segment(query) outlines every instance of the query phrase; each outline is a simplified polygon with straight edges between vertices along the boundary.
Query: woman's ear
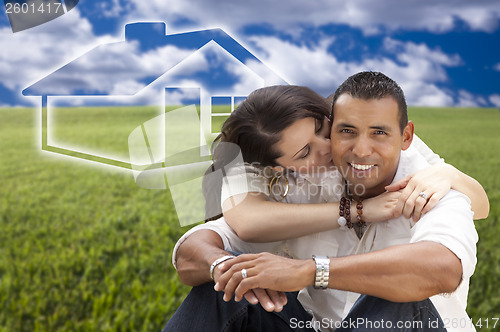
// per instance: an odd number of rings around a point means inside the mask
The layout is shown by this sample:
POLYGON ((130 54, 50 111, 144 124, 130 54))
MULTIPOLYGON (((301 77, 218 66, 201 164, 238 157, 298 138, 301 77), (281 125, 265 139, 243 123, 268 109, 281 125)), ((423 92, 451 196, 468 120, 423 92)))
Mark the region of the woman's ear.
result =
POLYGON ((408 122, 405 128, 404 129, 402 137, 402 145, 401 149, 404 150, 408 149, 411 144, 413 139, 414 129, 414 125, 412 121, 408 121, 408 122))
POLYGON ((270 167, 276 172, 284 172, 285 170, 285 168, 281 166, 272 166, 274 167, 270 167))

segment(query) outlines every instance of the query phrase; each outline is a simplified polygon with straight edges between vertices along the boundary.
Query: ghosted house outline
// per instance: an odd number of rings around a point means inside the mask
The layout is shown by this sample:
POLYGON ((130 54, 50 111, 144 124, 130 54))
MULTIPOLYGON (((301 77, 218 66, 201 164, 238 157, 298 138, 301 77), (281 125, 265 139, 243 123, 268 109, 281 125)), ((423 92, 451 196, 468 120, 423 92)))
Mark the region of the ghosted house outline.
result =
MULTIPOLYGON (((166 34, 166 24, 162 22, 138 22, 125 25, 125 40, 117 43, 102 44, 70 62, 23 90, 23 95, 41 97, 41 146, 42 150, 127 169, 134 169, 135 165, 130 161, 120 160, 97 154, 89 151, 73 149, 62 144, 53 144, 49 138, 51 131, 49 116, 51 109, 51 101, 60 97, 113 96, 111 89, 104 91, 96 91, 86 82, 71 81, 72 90, 62 92, 59 87, 70 77, 76 77, 81 67, 81 63, 94 54, 101 52, 106 53, 107 48, 114 47, 134 42, 140 45, 141 50, 146 50, 157 45, 171 45, 189 50, 195 51, 164 66, 158 74, 145 76, 141 80, 142 86, 123 90, 119 94, 120 96, 133 97, 155 85, 160 85, 166 89, 178 87, 175 82, 164 82, 159 79, 165 77, 168 72, 178 67, 192 54, 209 45, 217 47, 235 59, 250 72, 261 79, 262 83, 257 88, 262 86, 287 83, 232 37, 221 29, 212 29, 173 34, 166 34)), ((201 84, 194 89, 200 89, 199 105, 201 109, 211 109, 213 99, 221 96, 208 96, 201 84)), ((200 110, 200 125, 205 128, 211 128, 211 117, 216 116, 200 110)), ((232 95, 231 103, 234 109, 234 97, 243 97, 247 95, 232 95)), ((165 107, 165 96, 159 96, 163 101, 165 107)), ((223 116, 228 114, 218 114, 223 116)))

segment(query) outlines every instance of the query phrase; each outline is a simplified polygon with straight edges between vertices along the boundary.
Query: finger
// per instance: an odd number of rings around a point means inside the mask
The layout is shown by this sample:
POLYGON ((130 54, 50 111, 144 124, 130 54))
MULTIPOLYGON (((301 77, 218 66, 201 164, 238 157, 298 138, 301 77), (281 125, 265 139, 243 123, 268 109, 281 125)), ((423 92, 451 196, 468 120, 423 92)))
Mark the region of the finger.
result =
POLYGON ((248 261, 252 260, 258 257, 256 254, 242 254, 238 256, 236 256, 236 257, 223 262, 217 266, 221 271, 225 271, 229 270, 232 266, 248 261))
POLYGON ((402 189, 406 187, 411 178, 412 177, 408 176, 406 178, 399 180, 385 187, 385 190, 388 191, 396 191, 402 189))
MULTIPOLYGON (((395 212, 398 212, 399 214, 403 214, 405 207, 406 204, 411 195, 414 191, 414 187, 408 186, 402 190, 395 207, 395 212)), ((412 208, 413 210, 413 205, 412 208)))
POLYGON ((288 299, 285 293, 283 292, 278 292, 279 296, 280 296, 282 305, 283 307, 287 304, 288 300, 288 299))
MULTIPOLYGON (((276 310, 276 304, 266 291, 266 290, 259 288, 253 290, 258 299, 258 301, 265 310, 269 312, 276 310)), ((281 310, 282 309, 278 310, 281 311, 281 310)))
POLYGON ((231 270, 227 270, 229 271, 224 272, 217 280, 214 286, 214 290, 216 291, 220 291, 224 289, 228 280, 232 277, 232 273, 231 270))
POLYGON ((419 195, 416 199, 414 208, 413 213, 413 221, 416 222, 420 219, 422 211, 424 207, 428 202, 426 199, 419 195))
POLYGON ((243 297, 250 303, 254 305, 258 304, 259 302, 259 297, 256 293, 257 290, 252 290, 248 292, 243 297))
MULTIPOLYGON (((244 261, 237 264, 231 263, 232 266, 228 269, 226 265, 227 270, 219 277, 214 287, 215 290, 218 291, 224 290, 228 281, 232 278, 233 274, 237 273, 241 273, 241 270, 246 267, 248 267, 248 262, 244 261)), ((228 261, 235 260, 240 257, 238 255, 238 257, 230 260, 228 261)), ((220 264, 221 265, 225 263, 227 262, 220 264)))
POLYGON ((440 201, 443 196, 444 195, 436 193, 432 195, 427 202, 422 211, 422 215, 426 214, 428 212, 434 207, 435 207, 438 202, 440 201))
MULTIPOLYGON (((258 278, 257 276, 251 277, 250 276, 244 279, 240 279, 239 282, 228 284, 232 288, 234 285, 234 289, 230 289, 234 293, 235 299, 241 298, 241 296, 247 292, 249 291, 247 290, 261 288, 258 284, 258 278)), ((274 309, 274 303, 273 305, 273 311, 274 309)))
MULTIPOLYGON (((230 300, 234 296, 236 287, 240 284, 243 279, 241 268, 238 272, 234 272, 231 277, 226 284, 224 288, 224 293, 225 293, 223 298, 226 302, 230 300)), ((249 288, 248 288, 244 291, 239 293, 235 298, 236 301, 240 301, 245 293, 251 289, 249 288)), ((232 270, 234 267, 230 269, 232 270)))
MULTIPOLYGON (((283 294, 284 296, 284 293, 272 290, 268 290, 266 291, 271 300, 274 304, 275 308, 274 310, 277 312, 278 312, 282 311, 283 307, 286 303, 283 303, 283 297, 280 295, 283 294)), ((286 295, 284 297, 286 300, 286 295)))
POLYGON ((407 218, 411 218, 412 214, 414 211, 416 201, 419 196, 418 195, 414 190, 409 196, 405 202, 403 210, 403 215, 407 218))

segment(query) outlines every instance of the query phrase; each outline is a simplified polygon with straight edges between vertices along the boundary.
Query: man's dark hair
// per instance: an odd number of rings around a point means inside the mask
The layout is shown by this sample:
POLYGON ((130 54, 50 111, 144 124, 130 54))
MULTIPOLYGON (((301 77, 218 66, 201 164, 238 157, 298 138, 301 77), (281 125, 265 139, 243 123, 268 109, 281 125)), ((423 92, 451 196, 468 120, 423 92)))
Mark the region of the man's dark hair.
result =
POLYGON ((387 97, 391 97, 397 102, 399 111, 400 132, 403 133, 408 121, 407 110, 407 106, 404 94, 400 86, 393 80, 382 73, 378 72, 366 71, 364 72, 360 72, 349 77, 342 83, 333 95, 331 119, 333 123, 334 109, 335 103, 340 96, 347 93, 353 98, 365 100, 376 99, 381 99, 387 97))

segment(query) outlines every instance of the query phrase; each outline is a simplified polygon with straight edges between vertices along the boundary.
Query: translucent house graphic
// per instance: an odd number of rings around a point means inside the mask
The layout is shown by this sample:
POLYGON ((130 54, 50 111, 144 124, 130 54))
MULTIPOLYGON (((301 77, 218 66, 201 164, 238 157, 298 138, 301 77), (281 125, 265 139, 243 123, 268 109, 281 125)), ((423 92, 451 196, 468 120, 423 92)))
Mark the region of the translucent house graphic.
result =
POLYGON ((48 75, 24 90, 23 95, 41 97, 41 144, 42 150, 132 170, 138 186, 153 189, 170 189, 181 224, 185 225, 200 221, 200 208, 192 206, 196 202, 203 201, 200 195, 201 176, 210 164, 209 146, 219 130, 222 123, 236 107, 251 91, 264 86, 287 83, 238 42, 221 29, 213 29, 166 35, 166 24, 161 22, 139 22, 125 25, 125 41, 100 45, 48 75), (190 208, 181 206, 181 197, 190 208))

